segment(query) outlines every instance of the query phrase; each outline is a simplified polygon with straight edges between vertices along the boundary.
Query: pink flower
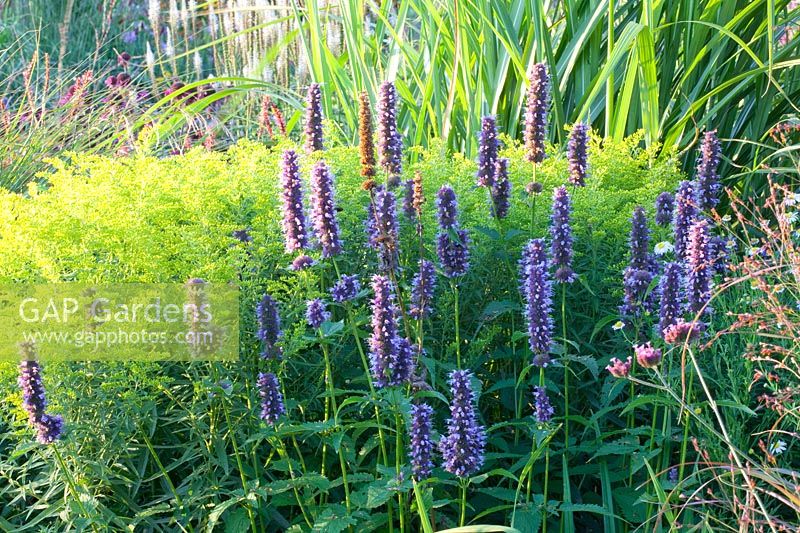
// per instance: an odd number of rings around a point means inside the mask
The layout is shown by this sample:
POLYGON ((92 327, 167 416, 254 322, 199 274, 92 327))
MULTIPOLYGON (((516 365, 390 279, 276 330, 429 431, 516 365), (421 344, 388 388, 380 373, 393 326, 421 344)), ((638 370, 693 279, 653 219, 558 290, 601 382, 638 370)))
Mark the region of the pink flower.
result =
POLYGON ((625 378, 629 375, 632 363, 632 358, 629 356, 626 361, 622 361, 616 358, 612 358, 609 365, 606 368, 609 372, 613 376, 617 378, 625 378))
POLYGON ((662 350, 653 347, 650 342, 643 345, 638 345, 634 346, 634 351, 639 365, 645 368, 655 368, 661 362, 662 356, 662 350))

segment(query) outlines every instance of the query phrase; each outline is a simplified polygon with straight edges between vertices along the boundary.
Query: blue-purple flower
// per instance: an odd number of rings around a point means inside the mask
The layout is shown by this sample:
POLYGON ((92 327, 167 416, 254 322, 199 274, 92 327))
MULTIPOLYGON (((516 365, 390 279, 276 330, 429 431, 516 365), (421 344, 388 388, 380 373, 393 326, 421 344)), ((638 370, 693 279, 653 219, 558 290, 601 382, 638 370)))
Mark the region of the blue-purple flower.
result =
POLYGON ((675 203, 675 198, 673 194, 667 191, 664 191, 657 196, 655 203, 656 212, 655 219, 656 224, 663 227, 669 226, 672 222, 675 203))
POLYGON ((481 130, 479 134, 478 161, 478 169, 476 175, 476 182, 479 187, 490 187, 494 185, 495 165, 497 159, 499 143, 497 136, 497 130, 495 118, 492 116, 484 116, 482 120, 481 130))
POLYGON ((702 141, 700 151, 700 155, 697 160, 696 183, 697 205, 700 210, 709 210, 717 206, 719 202, 719 193, 721 188, 718 170, 721 152, 720 143, 717 137, 716 130, 706 132, 702 141))
POLYGON ((484 462, 484 452, 486 440, 485 428, 479 424, 477 409, 477 395, 473 390, 471 385, 472 373, 468 370, 454 370, 450 375, 450 384, 452 395, 452 400, 450 406, 450 417, 447 422, 447 434, 439 441, 439 448, 443 458, 443 468, 450 473, 461 478, 466 478, 478 472, 484 462))
POLYGON ((554 410, 551 404, 545 387, 541 386, 534 386, 533 391, 533 400, 534 398, 533 411, 534 419, 539 423, 546 423, 550 421, 554 414, 554 410))
POLYGON ((440 229, 437 239, 437 254, 446 277, 453 278, 464 275, 469 267, 469 241, 467 232, 458 227, 457 212, 457 203, 454 190, 445 184, 440 190, 437 198, 438 214, 440 229))
POLYGON ((357 275, 349 275, 343 274, 330 290, 331 296, 334 302, 341 303, 355 299, 361 289, 361 285, 357 275))
POLYGON ((281 416, 286 412, 282 394, 280 390, 280 384, 275 374, 269 372, 267 373, 259 373, 257 383, 260 399, 261 397, 261 409, 260 418, 264 420, 271 425, 275 425, 281 416))
POLYGON ((680 264, 676 262, 670 262, 664 265, 664 270, 659 283, 659 290, 660 302, 658 334, 663 337, 664 331, 669 327, 675 324, 682 315, 682 268, 680 264))
POLYGON ((675 205, 673 221, 675 240, 674 244, 676 256, 680 259, 686 259, 686 249, 688 242, 688 238, 689 230, 698 214, 695 195, 695 188, 693 182, 684 179, 678 186, 675 198, 675 205))
POLYGON ((273 298, 266 293, 256 308, 256 314, 258 330, 257 335, 263 344, 262 357, 268 359, 281 359, 283 351, 278 343, 282 336, 280 321, 277 304, 273 298))
POLYGON ((305 145, 305 149, 308 154, 324 149, 323 138, 323 128, 322 123, 323 119, 322 112, 322 98, 320 86, 316 83, 312 83, 308 88, 306 104, 305 145))
POLYGON ((393 270, 397 267, 398 249, 398 226, 396 212, 396 199, 394 193, 384 187, 378 187, 374 195, 374 222, 373 233, 376 241, 381 269, 385 271, 393 270))
POLYGON ((291 265, 291 270, 296 271, 305 270, 303 269, 309 268, 315 264, 314 260, 310 256, 303 254, 301 254, 294 259, 291 265))
POLYGON ((573 239, 570 219, 571 213, 571 200, 566 187, 562 186, 555 189, 553 199, 550 230, 551 240, 551 254, 553 266, 556 270, 555 278, 558 282, 571 283, 575 280, 575 274, 572 269, 573 239))
POLYGON ((287 150, 283 152, 281 179, 282 219, 282 227, 284 235, 286 252, 291 253, 307 247, 308 243, 306 232, 306 223, 303 204, 303 192, 297 153, 292 150, 287 150))
POLYGON ((339 254, 342 250, 335 205, 332 173, 330 171, 324 161, 320 161, 312 168, 311 179, 311 216, 316 236, 322 249, 323 258, 329 258, 339 254))
POLYGON ((434 264, 427 260, 421 259, 419 263, 419 270, 412 280, 411 303, 409 311, 409 315, 413 318, 417 319, 426 317, 430 314, 436 282, 436 276, 434 264))
POLYGON ((495 161, 493 184, 491 188, 492 215, 499 219, 505 218, 508 214, 510 206, 509 200, 511 189, 511 183, 508 177, 508 159, 504 158, 500 158, 495 161))
POLYGON ((545 63, 536 63, 531 70, 527 98, 525 117, 525 128, 524 137, 528 161, 535 163, 540 163, 546 158, 545 147, 545 142, 548 124, 547 117, 550 105, 550 78, 545 63))
POLYGON ((413 349, 406 339, 402 339, 398 334, 397 325, 397 308, 390 280, 386 276, 376 275, 372 279, 372 288, 374 296, 371 302, 372 318, 371 316, 372 333, 369 340, 371 368, 375 385, 380 388, 392 385, 398 385, 410 379, 413 369, 413 349))
POLYGON ((318 298, 306 301, 306 319, 309 326, 315 329, 319 328, 323 322, 330 320, 331 316, 331 313, 327 311, 325 302, 318 298))
POLYGON ((724 275, 728 270, 730 261, 728 245, 728 239, 720 236, 712 236, 709 242, 712 265, 713 274, 720 274, 724 275))
POLYGON ((533 365, 543 368, 549 364, 552 341, 552 335, 554 324, 552 316, 552 282, 550 278, 544 243, 543 239, 533 239, 528 243, 523 252, 520 262, 520 288, 525 301, 525 316, 528 328, 529 344, 533 357, 533 365))
POLYGON ((588 171, 588 156, 589 126, 582 123, 576 123, 572 129, 568 143, 567 150, 569 165, 569 183, 576 186, 584 187, 588 171))
POLYGON ((644 209, 640 206, 635 206, 631 220, 631 230, 629 239, 630 259, 630 268, 647 269, 650 264, 649 253, 649 241, 650 233, 647 224, 647 219, 644 209))
POLYGON ((644 210, 641 206, 636 206, 631 219, 631 231, 629 240, 630 252, 630 263, 623 273, 624 287, 624 302, 619 311, 626 316, 635 316, 652 306, 652 297, 647 291, 654 277, 652 257, 649 253, 649 231, 644 210))
POLYGON ((433 453, 432 428, 433 408, 429 405, 425 403, 411 404, 410 417, 411 421, 409 429, 410 444, 409 447, 409 457, 413 476, 416 481, 420 481, 429 478, 432 472, 433 466, 432 457, 433 453))
POLYGON ((380 85, 377 104, 378 110, 378 128, 377 132, 379 159, 380 164, 389 176, 389 185, 395 185, 399 183, 399 177, 402 171, 402 139, 397 129, 396 115, 397 111, 397 92, 393 83, 385 82, 380 85))
POLYGON ((415 206, 415 191, 414 180, 407 180, 403 183, 404 187, 403 212, 408 220, 414 221, 418 213, 415 206))
POLYGON ((20 362, 18 382, 22 395, 22 405, 28 414, 29 422, 36 431, 37 435, 37 441, 43 444, 49 444, 61 438, 63 431, 63 418, 59 415, 53 415, 46 412, 47 406, 46 396, 41 374, 41 368, 35 359, 35 351, 33 345, 29 343, 20 344, 21 351, 24 359, 20 362))
POLYGON ((694 313, 709 312, 708 304, 711 298, 712 259, 708 226, 708 221, 704 219, 698 219, 692 225, 689 232, 689 240, 687 248, 686 292, 689 312, 694 313))

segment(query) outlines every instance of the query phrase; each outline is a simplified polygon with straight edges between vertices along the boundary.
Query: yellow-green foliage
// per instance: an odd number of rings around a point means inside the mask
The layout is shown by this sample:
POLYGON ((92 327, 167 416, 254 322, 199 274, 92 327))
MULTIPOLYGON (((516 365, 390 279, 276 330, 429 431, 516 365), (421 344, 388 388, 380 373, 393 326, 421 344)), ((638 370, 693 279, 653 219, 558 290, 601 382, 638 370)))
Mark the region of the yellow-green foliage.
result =
MULTIPOLYGON (((44 176, 50 186, 23 196, 4 192, 0 198, 0 281, 103 281, 178 282, 194 276, 216 281, 236 280, 238 266, 246 262, 244 248, 232 236, 233 230, 249 228, 253 239, 250 252, 263 263, 259 266, 285 266, 291 258, 283 256, 278 189, 281 146, 272 150, 256 143, 243 141, 224 154, 196 149, 185 155, 161 159, 150 157, 110 158, 91 155, 72 154, 51 162, 53 170, 44 176)), ((623 259, 628 217, 633 204, 641 203, 651 209, 653 197, 680 177, 671 161, 651 164, 651 154, 638 149, 640 137, 636 136, 622 143, 592 142, 588 187, 575 192, 575 213, 578 254, 584 254, 602 244, 604 267, 615 266, 623 259)), ((447 156, 441 143, 428 151, 414 151, 417 162, 406 167, 409 178, 415 168, 422 170, 428 195, 427 233, 432 235, 435 218, 434 192, 446 181, 455 187, 463 210, 462 223, 471 230, 478 255, 489 237, 475 230, 475 226, 497 227, 487 215, 486 191, 474 188, 474 163, 459 156, 447 156)), ((368 198, 361 190, 356 148, 337 148, 324 153, 337 178, 337 198, 343 210, 341 223, 346 245, 353 253, 363 253, 363 210, 368 198)), ((520 147, 514 144, 502 154, 512 159, 512 217, 502 223, 505 232, 514 227, 526 232, 512 234, 511 253, 528 237, 529 215, 523 188, 533 175, 520 147)), ((538 199, 536 237, 544 234, 549 206, 549 189, 565 181, 567 162, 562 154, 553 154, 538 170, 537 179, 545 184, 545 192, 538 199)), ((304 161, 304 172, 312 162, 304 161)))

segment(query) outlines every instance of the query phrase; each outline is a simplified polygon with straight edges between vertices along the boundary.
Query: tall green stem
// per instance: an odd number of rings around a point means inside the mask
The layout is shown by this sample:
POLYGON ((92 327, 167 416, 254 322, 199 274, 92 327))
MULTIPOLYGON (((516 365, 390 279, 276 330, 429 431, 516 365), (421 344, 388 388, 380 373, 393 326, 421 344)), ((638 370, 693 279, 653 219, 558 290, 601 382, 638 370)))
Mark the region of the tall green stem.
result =
POLYGON ((455 333, 456 349, 457 367, 460 371, 462 367, 461 360, 461 351, 460 328, 459 321, 460 323, 459 312, 459 291, 457 282, 451 281, 454 298, 454 321, 455 333))
POLYGON ((460 509, 460 513, 459 526, 463 527, 465 525, 466 517, 466 496, 467 492, 468 480, 461 479, 461 490, 460 509))

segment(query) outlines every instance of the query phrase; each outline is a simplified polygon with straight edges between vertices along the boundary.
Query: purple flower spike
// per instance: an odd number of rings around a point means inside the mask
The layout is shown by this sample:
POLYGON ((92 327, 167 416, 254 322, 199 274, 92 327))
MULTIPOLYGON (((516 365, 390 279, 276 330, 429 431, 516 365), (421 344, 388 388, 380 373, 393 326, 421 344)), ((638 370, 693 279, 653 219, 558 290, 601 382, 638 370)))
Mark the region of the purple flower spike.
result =
POLYGON ((294 259, 291 265, 291 270, 296 271, 305 270, 303 269, 309 268, 315 264, 314 260, 310 256, 304 255, 300 255, 294 259))
POLYGON ((674 245, 676 257, 680 259, 686 259, 686 252, 689 230, 694 221, 697 216, 697 209, 695 201, 695 188, 693 183, 684 179, 678 186, 675 198, 675 207, 673 221, 675 240, 674 245))
POLYGON ((458 222, 457 218, 458 210, 458 206, 456 196, 454 190, 448 185, 443 185, 437 194, 436 204, 438 209, 438 220, 441 229, 445 230, 458 227, 458 222))
POLYGON ((375 210, 374 219, 374 232, 377 237, 377 244, 381 269, 384 271, 394 270, 397 265, 398 251, 398 226, 396 212, 396 199, 394 193, 382 187, 377 189, 374 195, 375 210))
POLYGON ((492 215, 499 219, 505 218, 508 214, 510 206, 509 200, 511 189, 511 183, 508 177, 508 159, 502 158, 495 161, 494 176, 494 182, 491 189, 492 215))
POLYGON ((666 191, 661 193, 657 196, 655 204, 656 210, 655 221, 659 226, 666 227, 673 221, 673 213, 675 205, 675 196, 671 193, 666 191))
POLYGON ((432 456, 433 452, 433 442, 431 436, 432 426, 433 410, 431 406, 425 403, 419 403, 411 406, 410 414, 411 422, 409 429, 410 437, 409 456, 413 475, 416 482, 429 478, 432 472, 433 468, 432 456))
POLYGON ((525 131, 524 136, 528 161, 535 163, 541 163, 545 158, 545 140, 547 136, 547 117, 550 105, 550 78, 545 63, 538 63, 533 66, 530 75, 530 84, 528 90, 525 117, 525 131))
POLYGON ((688 305, 688 310, 692 313, 707 313, 711 310, 707 305, 711 298, 712 259, 710 247, 710 239, 708 229, 708 221, 704 219, 698 219, 691 227, 689 233, 689 240, 687 248, 687 256, 686 289, 688 305))
POLYGON ((490 187, 494 185, 495 165, 497 158, 499 143, 497 137, 497 130, 495 118, 491 116, 486 116, 482 118, 482 126, 479 135, 478 168, 476 175, 476 182, 479 187, 490 187))
POLYGON ((699 210, 710 210, 717 206, 719 202, 719 194, 721 187, 718 169, 721 153, 720 143, 717 137, 716 130, 705 132, 700 151, 700 155, 697 161, 696 186, 697 202, 699 210))
POLYGON ((399 184, 399 177, 402 171, 402 139, 397 129, 396 115, 397 111, 397 90, 392 82, 384 82, 379 86, 378 105, 378 129, 377 133, 380 164, 389 176, 389 185, 393 186, 399 184))
POLYGON ((647 269, 650 263, 649 258, 649 243, 650 233, 647 224, 647 219, 644 209, 640 206, 635 206, 631 220, 631 230, 629 239, 630 253, 630 267, 640 269, 647 269))
POLYGON ((646 216, 644 210, 641 206, 636 206, 631 219, 631 231, 629 240, 630 252, 630 263, 623 273, 624 285, 624 302, 620 309, 621 313, 626 316, 638 316, 644 308, 652 308, 652 295, 648 295, 647 290, 653 279, 654 275, 651 268, 652 262, 649 253, 649 233, 646 216))
POLYGON ((331 173, 324 161, 320 161, 313 167, 311 175, 311 217, 313 222, 315 233, 322 249, 323 258, 330 258, 342 252, 342 245, 339 235, 339 229, 337 220, 333 186, 333 178, 331 173))
POLYGON ((440 229, 437 242, 437 253, 443 270, 446 277, 453 278, 465 275, 469 265, 469 241, 467 231, 458 228, 457 211, 458 207, 455 193, 451 187, 445 185, 439 190, 437 198, 438 214, 440 229))
POLYGON ((306 318, 309 326, 315 329, 319 328, 323 322, 330 320, 332 314, 326 310, 326 304, 322 300, 317 298, 318 299, 313 299, 306 302, 307 309, 306 310, 306 318))
POLYGON ((548 395, 545 387, 536 386, 533 388, 534 408, 534 419, 539 423, 546 423, 550 421, 554 414, 554 410, 550 403, 548 395))
POLYGON ((529 344, 533 357, 533 364, 538 367, 546 367, 549 363, 554 323, 552 317, 552 282, 549 275, 549 267, 546 257, 544 241, 540 239, 533 239, 527 245, 523 253, 520 263, 521 278, 520 287, 525 300, 525 312, 529 336, 529 344))
POLYGON ((644 311, 652 308, 652 293, 648 294, 647 290, 649 288, 654 276, 649 270, 627 267, 623 274, 623 280, 624 297, 623 304, 620 308, 620 313, 624 316, 639 316, 644 311))
POLYGON ((375 385, 380 388, 388 386, 401 384, 409 379, 413 370, 413 349, 408 341, 399 337, 397 330, 397 307, 389 278, 376 274, 372 279, 372 289, 375 296, 371 302, 372 316, 371 320, 372 334, 369 340, 371 365, 375 385))
POLYGON ((665 330, 676 323, 681 315, 681 304, 682 296, 681 292, 682 274, 682 269, 680 264, 676 262, 671 262, 666 264, 659 284, 660 304, 659 321, 658 330, 659 336, 663 336, 665 330))
POLYGON ((573 251, 573 241, 570 221, 571 211, 571 203, 569 194, 566 187, 562 186, 555 189, 553 199, 550 230, 551 238, 551 254, 553 266, 556 270, 555 278, 558 282, 571 283, 575 280, 575 274, 571 267, 573 251))
POLYGON ((408 220, 414 221, 416 218, 415 188, 413 180, 406 180, 404 183, 404 189, 403 212, 408 220))
POLYGON ((573 126, 567 147, 569 164, 569 183, 576 186, 584 187, 588 171, 588 154, 589 126, 582 123, 578 123, 573 126))
POLYGON ((271 296, 265 294, 259 303, 256 308, 256 313, 258 328, 257 335, 263 344, 262 357, 266 359, 281 359, 283 351, 281 347, 277 345, 282 336, 280 321, 277 304, 271 296))
POLYGON ((450 373, 450 384, 453 398, 450 405, 450 417, 447 422, 447 434, 440 440, 439 448, 443 456, 443 468, 450 473, 461 478, 466 478, 478 472, 484 462, 484 450, 486 441, 485 428, 479 424, 477 409, 477 394, 472 390, 471 383, 472 373, 467 370, 456 370, 450 373))
POLYGON ((305 149, 308 154, 324 149, 323 138, 323 130, 322 123, 323 119, 322 112, 322 98, 320 86, 316 83, 312 83, 308 88, 306 106, 305 143, 305 149))
POLYGON ((427 317, 431 310, 431 305, 435 289, 436 279, 435 267, 432 262, 422 259, 419 263, 419 270, 412 280, 411 303, 409 314, 412 318, 418 319, 427 317))
POLYGON ((282 227, 285 239, 285 249, 288 254, 307 247, 306 223, 303 205, 303 193, 297 154, 292 150, 286 150, 283 154, 282 162, 281 183, 283 208, 282 227))
POLYGON ((257 383, 261 400, 261 408, 260 418, 264 420, 269 424, 274 426, 286 411, 278 379, 273 373, 259 373, 257 383))
POLYGON ((340 279, 330 290, 331 296, 334 302, 339 303, 354 300, 362 288, 357 275, 342 275, 340 279))
POLYGON ((35 359, 35 349, 32 343, 24 343, 19 346, 24 359, 20 362, 18 382, 22 395, 22 407, 27 411, 30 425, 36 430, 38 443, 49 444, 61 438, 63 431, 63 418, 58 415, 51 415, 46 412, 47 404, 41 373, 41 367, 35 359))

